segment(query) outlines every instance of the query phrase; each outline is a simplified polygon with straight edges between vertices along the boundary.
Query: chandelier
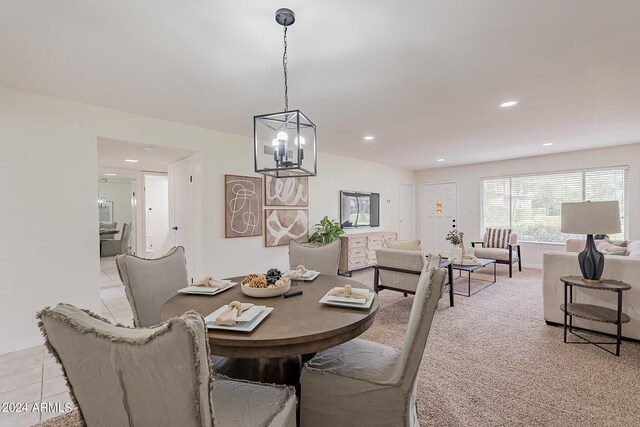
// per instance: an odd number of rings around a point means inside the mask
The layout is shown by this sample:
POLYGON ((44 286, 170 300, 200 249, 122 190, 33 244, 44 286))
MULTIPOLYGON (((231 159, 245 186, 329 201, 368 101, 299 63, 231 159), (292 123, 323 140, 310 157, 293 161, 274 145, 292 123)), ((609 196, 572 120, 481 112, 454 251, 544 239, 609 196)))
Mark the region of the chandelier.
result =
POLYGON ((254 164, 256 173, 273 176, 277 178, 288 177, 317 176, 317 166, 316 128, 313 122, 299 110, 289 110, 288 98, 287 39, 287 28, 295 22, 295 14, 289 9, 283 8, 276 11, 275 20, 284 28, 284 52, 282 60, 284 75, 284 111, 276 113, 254 116, 254 164))

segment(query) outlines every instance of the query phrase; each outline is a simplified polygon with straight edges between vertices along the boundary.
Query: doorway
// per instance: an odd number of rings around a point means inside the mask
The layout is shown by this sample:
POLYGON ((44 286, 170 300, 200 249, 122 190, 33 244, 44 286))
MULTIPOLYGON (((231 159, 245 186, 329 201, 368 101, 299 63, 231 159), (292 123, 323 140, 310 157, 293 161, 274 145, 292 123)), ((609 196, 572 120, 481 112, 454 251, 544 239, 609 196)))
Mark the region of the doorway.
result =
POLYGON ((457 228, 456 220, 457 212, 457 185, 454 181, 449 183, 422 184, 421 189, 421 233, 422 247, 425 252, 437 253, 449 257, 452 246, 444 239, 449 231, 457 228))
POLYGON ((171 246, 169 235, 169 219, 168 176, 165 174, 154 174, 144 173, 145 225, 145 258, 158 258, 167 252, 171 246))

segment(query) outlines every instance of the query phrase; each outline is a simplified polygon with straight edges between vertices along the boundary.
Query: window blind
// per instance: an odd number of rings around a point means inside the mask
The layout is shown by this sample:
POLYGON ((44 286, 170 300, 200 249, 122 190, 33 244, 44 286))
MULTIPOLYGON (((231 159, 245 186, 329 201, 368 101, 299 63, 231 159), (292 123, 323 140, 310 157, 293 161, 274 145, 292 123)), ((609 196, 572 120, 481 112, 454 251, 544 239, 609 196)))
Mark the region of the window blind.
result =
POLYGON ((537 174, 483 178, 481 185, 482 214, 481 222, 483 230, 488 227, 497 227, 512 228, 518 235, 520 241, 548 243, 564 243, 568 238, 585 237, 560 233, 560 216, 562 203, 567 202, 618 200, 620 207, 622 233, 615 235, 610 235, 612 239, 624 239, 626 232, 625 216, 627 197, 627 176, 628 166, 610 168, 577 170, 537 174))

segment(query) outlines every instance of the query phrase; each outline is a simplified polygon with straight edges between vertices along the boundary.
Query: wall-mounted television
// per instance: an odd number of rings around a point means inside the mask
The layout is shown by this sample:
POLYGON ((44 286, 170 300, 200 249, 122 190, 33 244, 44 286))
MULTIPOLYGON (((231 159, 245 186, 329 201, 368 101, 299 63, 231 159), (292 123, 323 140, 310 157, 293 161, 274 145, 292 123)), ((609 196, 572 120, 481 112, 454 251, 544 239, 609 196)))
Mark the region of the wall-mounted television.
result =
POLYGON ((377 227, 380 225, 379 212, 379 193, 372 193, 352 191, 340 191, 340 223, 343 228, 372 227, 377 227))

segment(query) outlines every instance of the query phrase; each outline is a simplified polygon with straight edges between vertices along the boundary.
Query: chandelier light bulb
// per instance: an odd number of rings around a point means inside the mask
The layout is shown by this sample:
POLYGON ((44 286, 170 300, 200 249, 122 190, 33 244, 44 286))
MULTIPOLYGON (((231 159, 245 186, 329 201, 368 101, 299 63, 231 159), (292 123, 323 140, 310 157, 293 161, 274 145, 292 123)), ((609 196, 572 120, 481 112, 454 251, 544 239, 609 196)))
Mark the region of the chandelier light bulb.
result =
POLYGON ((272 141, 272 146, 276 147, 279 146, 279 140, 276 138, 275 137, 272 141))
POLYGON ((280 141, 286 141, 288 140, 288 136, 286 132, 281 131, 280 133, 279 131, 276 138, 280 141))

